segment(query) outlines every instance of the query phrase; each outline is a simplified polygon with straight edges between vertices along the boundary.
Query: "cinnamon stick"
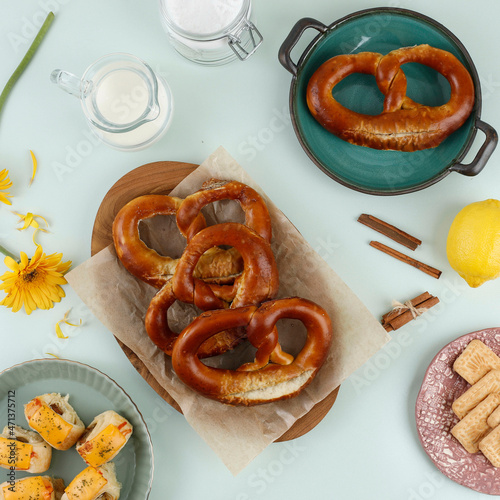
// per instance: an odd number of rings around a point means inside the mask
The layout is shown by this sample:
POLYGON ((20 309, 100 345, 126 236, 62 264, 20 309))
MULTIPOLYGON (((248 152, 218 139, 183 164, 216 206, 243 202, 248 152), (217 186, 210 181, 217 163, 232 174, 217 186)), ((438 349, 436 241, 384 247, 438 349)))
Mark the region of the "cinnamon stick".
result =
POLYGON ((379 242, 375 241, 371 241, 369 245, 395 258, 424 272, 437 279, 439 279, 442 272, 439 270, 417 260, 396 250, 389 247, 379 242))
MULTIPOLYGON (((385 330, 388 332, 396 330, 407 324, 409 322, 415 318, 409 307, 404 310, 396 311, 392 311, 385 316, 391 315, 391 319, 389 321, 383 320, 382 324, 385 330), (397 314, 392 315, 395 312, 397 314)), ((439 303, 438 297, 432 296, 422 302, 416 306, 416 309, 428 309, 439 303)), ((414 298, 411 302, 413 306, 414 298)))
MULTIPOLYGON (((432 296, 429 292, 424 292, 424 293, 413 299, 409 301, 413 307, 417 307, 432 296)), ((382 316, 382 324, 390 323, 393 319, 401 314, 401 311, 397 310, 398 309, 394 309, 387 313, 382 316)))
POLYGON ((368 214, 361 214, 358 219, 359 222, 403 245, 412 250, 414 250, 423 242, 415 237, 388 223, 368 214))

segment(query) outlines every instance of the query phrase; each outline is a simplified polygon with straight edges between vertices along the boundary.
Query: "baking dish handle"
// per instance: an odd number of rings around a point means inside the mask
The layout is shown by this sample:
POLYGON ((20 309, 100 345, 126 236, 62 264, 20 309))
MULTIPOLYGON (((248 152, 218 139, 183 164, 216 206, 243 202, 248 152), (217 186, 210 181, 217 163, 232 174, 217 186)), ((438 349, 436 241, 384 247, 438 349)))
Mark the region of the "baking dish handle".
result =
POLYGON ((488 124, 480 120, 476 120, 476 127, 480 130, 482 130, 486 137, 484 142, 473 160, 468 164, 463 164, 459 163, 450 167, 450 171, 454 171, 467 176, 474 176, 480 173, 486 164, 497 145, 498 141, 498 135, 495 129, 488 124))
POLYGON ((297 76, 297 65, 291 60, 291 52, 294 47, 295 46, 306 29, 313 28, 317 30, 321 33, 325 33, 328 29, 328 27, 322 23, 312 18, 302 18, 295 24, 281 46, 279 50, 278 58, 283 67, 289 71, 293 76, 297 76))

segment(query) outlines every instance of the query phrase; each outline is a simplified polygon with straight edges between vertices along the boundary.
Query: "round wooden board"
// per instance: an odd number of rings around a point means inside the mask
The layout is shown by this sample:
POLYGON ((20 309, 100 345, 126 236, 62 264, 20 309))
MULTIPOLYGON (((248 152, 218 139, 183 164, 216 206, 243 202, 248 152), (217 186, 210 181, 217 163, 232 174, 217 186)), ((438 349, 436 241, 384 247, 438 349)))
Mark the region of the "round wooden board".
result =
MULTIPOLYGON (((132 199, 145 194, 167 194, 181 181, 195 169, 198 165, 188 163, 168 161, 160 161, 141 166, 126 174, 115 183, 105 196, 97 212, 92 233, 91 246, 91 254, 94 255, 112 243, 112 235, 111 231, 113 220, 120 209, 132 199)), ((307 433, 321 421, 335 402, 339 388, 337 388, 324 399, 317 404, 305 415, 296 421, 292 427, 275 441, 285 441, 297 438, 307 433)), ((180 412, 180 408, 172 397, 158 382, 149 371, 144 363, 137 357, 133 351, 117 339, 120 346, 129 360, 138 372, 146 381, 167 403, 180 412)))

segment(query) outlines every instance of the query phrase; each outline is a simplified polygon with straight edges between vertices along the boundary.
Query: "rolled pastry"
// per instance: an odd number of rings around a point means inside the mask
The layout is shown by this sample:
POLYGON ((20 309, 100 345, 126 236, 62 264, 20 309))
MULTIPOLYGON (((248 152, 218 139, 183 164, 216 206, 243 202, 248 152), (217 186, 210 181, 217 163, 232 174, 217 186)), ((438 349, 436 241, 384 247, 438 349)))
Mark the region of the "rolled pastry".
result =
POLYGON ((32 473, 41 473, 47 471, 50 466, 52 454, 52 449, 35 431, 26 430, 19 426, 16 425, 12 426, 6 426, 0 436, 0 466, 7 469, 20 470, 26 471, 32 473))
POLYGON ((69 394, 64 397, 57 393, 51 393, 38 396, 25 405, 25 415, 29 425, 33 430, 37 431, 46 442, 54 448, 61 450, 66 450, 73 446, 85 430, 85 426, 69 403, 69 394))
POLYGON ((57 479, 46 476, 34 476, 6 482, 0 484, 0 500, 60 500, 64 491, 64 483, 62 479, 57 479))
POLYGON ((133 427, 128 421, 113 410, 108 410, 95 417, 76 444, 76 450, 87 464, 96 467, 104 464, 115 457, 127 442, 133 431, 133 427))
POLYGON ((116 480, 115 465, 113 462, 109 462, 101 467, 96 468, 89 466, 77 475, 66 488, 61 500, 116 500, 120 497, 121 484, 116 480))

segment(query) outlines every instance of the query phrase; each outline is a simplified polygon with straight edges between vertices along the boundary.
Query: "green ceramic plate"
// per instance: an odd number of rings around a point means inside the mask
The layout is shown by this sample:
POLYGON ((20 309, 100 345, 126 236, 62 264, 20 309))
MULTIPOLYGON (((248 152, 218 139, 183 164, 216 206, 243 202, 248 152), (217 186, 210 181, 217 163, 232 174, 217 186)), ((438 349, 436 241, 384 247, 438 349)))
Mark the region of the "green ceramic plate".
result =
MULTIPOLYGON (((402 9, 378 8, 355 13, 327 26, 313 19, 302 19, 294 27, 280 49, 280 61, 294 76, 291 87, 290 104, 295 131, 302 146, 313 162, 332 178, 349 187, 366 193, 385 195, 412 192, 437 182, 454 170, 467 175, 476 175, 483 167, 496 145, 496 133, 491 127, 480 120, 481 91, 476 70, 469 55, 458 39, 445 28, 431 19, 414 12, 402 9), (307 84, 314 71, 324 62, 335 55, 371 51, 385 54, 397 48, 425 43, 452 52, 466 66, 474 80, 476 99, 474 110, 465 124, 436 148, 416 152, 380 151, 346 143, 322 128, 309 112, 306 101, 307 84), (290 52, 307 27, 321 31, 304 52, 296 65, 291 61, 290 52), (488 136, 482 149, 470 165, 459 165, 472 143, 478 127, 488 136)), ((382 111, 383 97, 371 75, 353 74, 334 88, 335 98, 346 107, 362 113, 377 114, 382 111)), ((423 65, 412 63, 403 66, 408 80, 407 96, 423 104, 433 106, 447 102, 450 96, 450 85, 442 75, 423 65)))
MULTIPOLYGON (((107 410, 114 410, 129 420, 134 427, 134 431, 130 439, 114 460, 116 466, 117 478, 122 484, 120 500, 144 500, 148 498, 153 476, 153 450, 149 432, 142 416, 128 395, 110 377, 87 365, 72 361, 57 359, 43 359, 26 362, 12 367, 0 373, 0 430, 7 424, 9 419, 14 419, 14 423, 28 429, 24 413, 24 404, 38 395, 53 392, 70 395, 69 401, 85 424, 89 424, 96 415, 107 410)), ((51 466, 46 474, 63 479, 66 485, 86 466, 74 448, 66 451, 53 450, 51 466)), ((8 470, 0 468, 0 482, 8 480, 8 470)), ((16 479, 29 474, 16 471, 16 479)))

